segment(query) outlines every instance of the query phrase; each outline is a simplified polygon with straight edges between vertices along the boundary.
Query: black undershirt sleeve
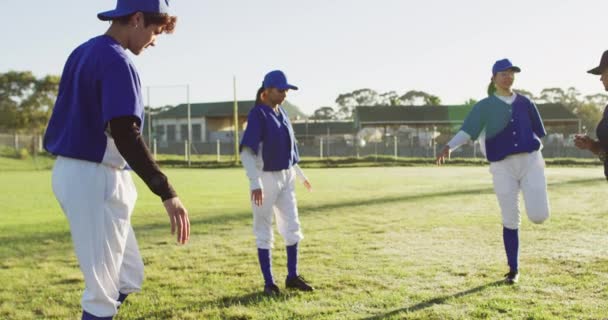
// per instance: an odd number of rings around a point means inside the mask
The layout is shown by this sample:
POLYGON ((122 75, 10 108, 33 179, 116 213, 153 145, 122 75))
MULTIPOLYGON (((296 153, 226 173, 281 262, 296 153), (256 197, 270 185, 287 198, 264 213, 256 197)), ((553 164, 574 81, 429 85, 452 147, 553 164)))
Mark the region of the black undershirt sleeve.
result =
POLYGON ((167 177, 163 174, 151 155, 142 138, 139 125, 140 121, 137 117, 131 116, 125 116, 110 120, 109 125, 110 133, 115 143, 118 150, 134 172, 143 180, 152 192, 161 197, 162 201, 170 199, 177 196, 176 193, 168 181, 167 177))

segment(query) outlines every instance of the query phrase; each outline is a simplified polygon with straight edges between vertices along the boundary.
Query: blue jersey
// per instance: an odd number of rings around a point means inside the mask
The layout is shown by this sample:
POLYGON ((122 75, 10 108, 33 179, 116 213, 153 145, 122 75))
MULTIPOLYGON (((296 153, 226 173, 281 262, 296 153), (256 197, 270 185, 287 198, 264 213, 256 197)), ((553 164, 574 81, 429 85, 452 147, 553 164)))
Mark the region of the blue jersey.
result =
POLYGON ((260 143, 263 143, 262 154, 262 159, 264 164, 263 171, 278 171, 287 169, 296 164, 299 160, 299 156, 294 133, 287 114, 280 106, 277 114, 271 107, 264 105, 257 105, 249 112, 247 126, 240 144, 240 148, 247 146, 257 155, 260 143))
POLYGON ((138 118, 143 128, 143 108, 140 79, 135 67, 122 46, 111 37, 103 35, 91 39, 74 50, 69 57, 63 71, 59 87, 58 96, 44 138, 44 148, 52 154, 100 163, 105 155, 108 138, 105 132, 109 121, 114 118, 126 116, 134 116, 138 118))
POLYGON ((546 132, 537 108, 529 99, 524 96, 518 94, 511 105, 493 95, 478 102, 467 116, 461 130, 465 132, 475 141, 485 129, 485 148, 488 161, 499 161, 512 154, 530 152, 540 149, 541 143, 539 139, 545 136, 546 132))

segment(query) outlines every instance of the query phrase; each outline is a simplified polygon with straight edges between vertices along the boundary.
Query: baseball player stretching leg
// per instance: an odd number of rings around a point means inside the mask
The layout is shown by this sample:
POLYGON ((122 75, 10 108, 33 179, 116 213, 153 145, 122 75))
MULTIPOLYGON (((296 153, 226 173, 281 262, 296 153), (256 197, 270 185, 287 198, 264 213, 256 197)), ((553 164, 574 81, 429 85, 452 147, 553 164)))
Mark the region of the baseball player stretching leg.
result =
POLYGON ((255 105, 248 115, 248 123, 240 145, 242 162, 250 181, 251 197, 254 219, 253 226, 258 249, 258 258, 265 283, 264 292, 270 295, 279 294, 280 290, 274 281, 271 266, 271 250, 273 243, 272 216, 276 217, 278 228, 286 243, 288 275, 285 282, 286 287, 306 291, 314 290, 297 272, 298 256, 298 244, 304 238, 301 231, 295 194, 295 182, 296 176, 302 181, 307 189, 311 191, 311 185, 297 164, 299 157, 294 134, 288 115, 280 105, 284 100, 289 89, 298 90, 295 86, 289 84, 283 72, 277 70, 269 73, 265 76, 262 87, 258 91, 255 105))
POLYGON ((512 65, 508 59, 498 60, 493 66, 491 81, 488 92, 489 96, 476 104, 467 116, 461 129, 448 143, 437 158, 437 164, 442 164, 449 157, 450 151, 471 140, 480 139, 481 148, 490 164, 494 188, 502 214, 503 232, 503 239, 510 271, 505 276, 505 282, 511 284, 516 283, 519 278, 518 258, 519 254, 519 235, 518 230, 521 222, 518 193, 522 190, 528 218, 535 223, 543 223, 550 215, 547 193, 547 188, 544 170, 545 164, 540 150, 542 146, 540 139, 546 134, 540 115, 534 103, 526 97, 512 91, 515 73, 520 72, 520 68, 512 65))
POLYGON ((53 191, 69 222, 74 249, 85 281, 85 288, 81 302, 83 310, 82 319, 111 319, 128 294, 140 291, 143 279, 143 263, 130 221, 137 195, 128 167, 137 173, 152 191, 160 197, 170 220, 172 234, 177 228, 177 241, 185 244, 189 238, 190 226, 187 211, 164 175, 156 165, 142 139, 141 132, 144 116, 140 80, 135 66, 127 55, 126 49, 138 56, 146 47, 154 46, 157 34, 173 32, 177 17, 169 16, 167 0, 118 0, 116 9, 98 14, 99 19, 113 21, 105 34, 92 38, 75 49, 68 58, 62 74, 58 95, 44 138, 44 149, 57 156, 52 175, 53 191))

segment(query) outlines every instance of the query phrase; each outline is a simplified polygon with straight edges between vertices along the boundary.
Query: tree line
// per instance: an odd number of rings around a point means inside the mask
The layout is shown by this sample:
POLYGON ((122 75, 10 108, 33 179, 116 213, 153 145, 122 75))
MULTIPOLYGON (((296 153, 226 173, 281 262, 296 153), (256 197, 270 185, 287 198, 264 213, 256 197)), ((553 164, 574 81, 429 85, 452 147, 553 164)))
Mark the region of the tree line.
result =
MULTIPOLYGON (((48 121, 55 101, 57 97, 60 77, 55 75, 48 75, 38 78, 30 71, 11 71, 4 73, 0 73, 0 132, 42 134, 48 121)), ((402 94, 392 91, 381 93, 368 88, 364 88, 341 94, 336 98, 334 107, 326 106, 316 109, 310 119, 323 120, 345 120, 352 119, 355 108, 359 106, 434 106, 441 105, 441 99, 436 95, 417 90, 411 90, 402 94)), ((558 88, 548 88, 541 90, 540 95, 534 95, 529 91, 521 89, 515 89, 515 91, 530 98, 537 104, 548 103, 561 104, 580 118, 588 131, 593 131, 601 117, 604 106, 608 103, 608 95, 601 93, 590 95, 582 95, 574 86, 566 89, 558 88)), ((463 102, 464 105, 474 105, 477 101, 471 98, 463 102)))
MULTIPOLYGON (((383 93, 367 88, 341 94, 335 99, 335 106, 326 106, 316 109, 310 119, 317 120, 348 120, 353 119, 353 113, 357 106, 437 106, 441 105, 441 99, 436 95, 422 91, 411 90, 402 94, 392 91, 383 93)), ((553 87, 543 89, 538 96, 525 89, 514 89, 514 91, 530 98, 537 104, 560 104, 581 119, 583 124, 589 131, 594 130, 602 116, 602 112, 608 101, 608 95, 603 93, 588 95, 582 95, 576 88, 572 87, 565 89, 553 87)), ((474 105, 478 101, 470 97, 461 105, 474 105)))

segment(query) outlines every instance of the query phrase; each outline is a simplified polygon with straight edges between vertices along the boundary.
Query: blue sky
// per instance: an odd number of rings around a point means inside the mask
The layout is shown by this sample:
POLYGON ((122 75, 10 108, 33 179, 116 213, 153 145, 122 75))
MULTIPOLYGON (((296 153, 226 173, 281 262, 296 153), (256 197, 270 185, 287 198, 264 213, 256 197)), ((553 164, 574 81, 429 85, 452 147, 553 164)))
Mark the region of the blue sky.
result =
MULTIPOLYGON (((561 0, 496 1, 492 0, 426 1, 392 0, 307 0, 303 1, 251 0, 172 0, 171 5, 179 20, 175 34, 159 37, 156 46, 133 58, 141 76, 143 86, 153 86, 150 96, 152 107, 185 102, 185 88, 159 88, 189 83, 191 102, 232 100, 232 77, 237 77, 237 98, 252 99, 266 71, 283 69, 292 83, 299 86, 301 90, 289 93, 288 99, 308 113, 321 106, 332 106, 338 94, 361 88, 370 88, 382 92, 393 90, 403 93, 409 90, 422 90, 439 96, 445 104, 459 104, 470 98, 483 98, 494 60, 507 57, 523 69, 514 86, 537 93, 547 87, 575 87, 585 95, 603 92, 599 77, 586 74, 586 70, 597 65, 602 52, 608 48, 607 25, 608 1, 592 0, 569 1, 561 0)), ((115 0, 2 0, 5 25, 2 40, 0 72, 11 70, 31 70, 37 75, 60 74, 68 54, 79 44, 94 36, 104 33, 109 24, 95 19, 98 12, 114 8, 115 0)))

